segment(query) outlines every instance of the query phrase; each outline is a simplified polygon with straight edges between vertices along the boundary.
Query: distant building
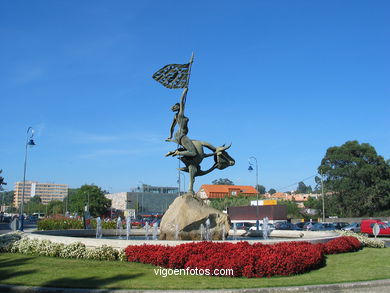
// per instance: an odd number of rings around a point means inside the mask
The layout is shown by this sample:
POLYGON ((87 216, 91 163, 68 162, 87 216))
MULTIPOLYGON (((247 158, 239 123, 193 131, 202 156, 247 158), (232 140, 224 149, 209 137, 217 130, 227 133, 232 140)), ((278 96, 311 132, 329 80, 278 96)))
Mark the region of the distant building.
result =
POLYGON ((200 198, 204 200, 220 198, 239 196, 256 196, 259 192, 252 186, 229 185, 215 185, 203 184, 200 188, 197 194, 200 198))
POLYGON ((153 186, 146 184, 142 184, 142 188, 140 191, 144 192, 162 194, 178 194, 178 187, 167 187, 157 186, 153 186))
MULTIPOLYGON (((41 199, 43 204, 47 204, 53 200, 58 200, 62 201, 68 194, 68 185, 64 184, 46 183, 42 183, 34 181, 26 181, 25 184, 24 198, 24 202, 28 202, 33 197, 38 195, 41 199)), ((14 192, 14 206, 19 207, 21 203, 22 199, 23 187, 23 182, 16 182, 14 192)))
POLYGON ((178 187, 170 187, 154 186, 143 184, 142 188, 138 188, 131 192, 123 192, 110 194, 106 194, 105 197, 111 200, 112 202, 111 208, 122 211, 129 210, 135 210, 136 214, 163 214, 168 208, 171 203, 175 200, 178 195, 178 187))
POLYGON ((271 223, 273 223, 276 221, 282 221, 287 219, 287 210, 285 205, 265 205, 263 206, 246 206, 232 207, 228 207, 227 212, 230 218, 232 223, 239 222, 243 222, 256 223, 257 219, 261 221, 267 216, 271 223))

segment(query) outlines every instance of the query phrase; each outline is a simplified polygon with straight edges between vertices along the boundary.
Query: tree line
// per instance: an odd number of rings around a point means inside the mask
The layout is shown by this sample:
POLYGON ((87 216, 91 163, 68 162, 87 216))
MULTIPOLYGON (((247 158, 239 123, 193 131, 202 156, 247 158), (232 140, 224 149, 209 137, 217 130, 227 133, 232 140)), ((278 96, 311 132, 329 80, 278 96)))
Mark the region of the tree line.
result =
MULTIPOLYGON (((385 160, 383 156, 378 155, 374 147, 367 143, 360 143, 356 140, 346 142, 340 146, 335 146, 328 148, 317 170, 319 175, 315 177, 316 185, 314 189, 309 185, 308 186, 302 181, 298 183, 295 193, 318 193, 317 198, 311 196, 304 207, 316 209, 319 216, 322 216, 322 206, 324 202, 326 216, 352 217, 375 216, 390 216, 390 160, 385 160), (325 194, 324 201, 322 200, 322 188, 325 194)), ((216 207, 223 208, 231 204, 244 205, 249 204, 250 199, 237 198, 235 199, 212 200, 212 205, 216 207)), ((233 182, 227 179, 213 180, 213 184, 223 184, 228 183, 233 185, 233 182)), ((298 211, 293 204, 288 203, 291 214, 297 214, 298 211)), ((265 187, 260 185, 256 187, 260 194, 265 194, 265 187)), ((270 188, 269 193, 273 194, 277 191, 270 188)))

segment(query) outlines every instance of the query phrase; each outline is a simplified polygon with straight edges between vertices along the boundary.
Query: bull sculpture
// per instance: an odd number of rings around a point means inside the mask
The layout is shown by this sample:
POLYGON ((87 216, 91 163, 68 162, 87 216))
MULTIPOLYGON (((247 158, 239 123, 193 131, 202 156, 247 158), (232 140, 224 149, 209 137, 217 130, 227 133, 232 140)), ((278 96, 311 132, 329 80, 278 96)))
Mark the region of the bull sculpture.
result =
POLYGON ((189 172, 189 183, 188 192, 194 194, 193 186, 195 181, 195 177, 205 175, 216 169, 222 170, 229 166, 233 166, 235 163, 234 159, 225 151, 230 148, 231 145, 227 146, 224 145, 219 147, 215 147, 209 143, 197 140, 191 140, 195 148, 196 154, 195 156, 181 156, 182 153, 186 152, 186 148, 179 148, 166 154, 166 156, 179 156, 179 159, 184 163, 185 167, 181 168, 180 167, 180 171, 189 172), (211 157, 212 155, 214 158, 214 164, 208 170, 202 171, 200 165, 204 158, 211 157), (212 153, 205 154, 204 147, 212 151, 212 153))

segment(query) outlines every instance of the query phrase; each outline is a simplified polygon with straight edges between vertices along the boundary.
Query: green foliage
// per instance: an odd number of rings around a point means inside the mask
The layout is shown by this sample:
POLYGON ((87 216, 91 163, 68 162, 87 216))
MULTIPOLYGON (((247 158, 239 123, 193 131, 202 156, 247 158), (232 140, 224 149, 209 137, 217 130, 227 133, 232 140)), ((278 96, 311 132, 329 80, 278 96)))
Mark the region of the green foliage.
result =
POLYGON ((20 232, 10 232, 12 233, 8 233, 0 235, 0 252, 6 252, 10 251, 11 247, 12 247, 13 243, 21 239, 22 237, 22 233, 20 232))
POLYGON ((216 180, 214 180, 213 179, 212 184, 217 185, 234 185, 233 181, 232 181, 227 178, 220 178, 216 180))
POLYGON ((14 191, 3 191, 1 192, 0 193, 0 201, 2 205, 4 201, 4 205, 9 206, 11 206, 13 203, 14 195, 14 191))
POLYGON ((47 214, 49 215, 53 215, 64 214, 65 212, 65 205, 63 201, 53 200, 47 204, 47 214))
POLYGON ((356 233, 352 231, 346 231, 338 230, 335 232, 337 232, 343 236, 351 236, 357 238, 361 243, 364 247, 377 248, 386 248, 385 243, 384 241, 380 239, 370 238, 360 233, 356 233))
POLYGON ((37 224, 37 229, 40 230, 59 230, 78 229, 83 229, 83 224, 82 220, 78 219, 73 219, 62 217, 59 217, 55 218, 47 218, 39 220, 37 224))
POLYGON ((210 199, 210 206, 214 208, 223 211, 221 210, 226 210, 226 208, 233 206, 246 206, 250 205, 250 201, 252 200, 256 200, 256 197, 250 196, 243 196, 239 195, 239 196, 220 198, 222 199, 210 199))
POLYGON ((31 198, 30 201, 31 203, 35 203, 39 204, 42 203, 42 198, 41 200, 40 196, 35 196, 31 198))
POLYGON ((34 196, 36 197, 32 197, 31 200, 24 204, 24 211, 28 214, 38 213, 42 213, 46 212, 46 205, 43 205, 39 196, 34 196))
POLYGON ((264 194, 266 193, 266 189, 265 186, 261 185, 257 185, 256 188, 256 189, 259 193, 260 194, 264 194))
POLYGON ((86 248, 85 244, 77 242, 66 245, 61 243, 54 243, 48 240, 40 240, 36 239, 22 238, 21 240, 11 242, 11 246, 7 246, 8 251, 14 253, 19 253, 31 255, 35 255, 57 257, 63 258, 84 259, 106 261, 115 261, 119 260, 121 261, 125 260, 123 251, 118 251, 118 250, 106 245, 94 248, 86 248))
POLYGON ((312 192, 312 188, 309 184, 308 187, 302 180, 300 183, 299 181, 296 191, 296 193, 301 194, 313 193, 312 192))
MULTIPOLYGON (((7 183, 5 182, 3 177, 1 175, 0 177, 0 191, 4 190, 3 189, 2 185, 7 185, 7 183)), ((0 174, 1 174, 3 170, 1 168, 0 170, 0 174)))
POLYGON ((276 193, 277 192, 274 188, 270 188, 272 189, 269 189, 268 193, 272 195, 276 193))
POLYGON ((88 204, 88 197, 89 199, 89 210, 92 216, 99 216, 105 213, 111 205, 111 201, 104 196, 103 190, 99 187, 95 185, 84 185, 75 191, 69 194, 69 205, 68 209, 72 212, 76 212, 82 214, 86 205, 88 204))
MULTIPOLYGON (((76 219, 68 218, 60 216, 57 216, 53 218, 46 218, 38 221, 37 228, 39 230, 66 230, 79 229, 83 229, 83 223, 82 219, 76 219)), ((102 229, 116 229, 116 220, 110 221, 102 221, 102 229)), ((92 229, 96 229, 96 219, 91 219, 91 225, 92 229)), ((125 228, 125 223, 123 223, 123 228, 125 228)))
POLYGON ((287 217, 290 218, 300 218, 303 216, 300 209, 295 201, 285 200, 280 200, 279 199, 278 204, 283 205, 285 205, 287 209, 287 217))
MULTIPOLYGON (((338 200, 336 196, 334 195, 327 195, 324 202, 325 208, 325 215, 326 217, 333 216, 337 216, 339 212, 338 204, 338 200)), ((309 197, 307 201, 304 204, 306 208, 316 209, 317 211, 317 215, 322 218, 323 211, 323 207, 322 196, 318 196, 318 199, 317 199, 313 197, 309 197)))
POLYGON ((390 166, 389 161, 385 161, 383 157, 377 154, 375 148, 367 143, 360 144, 356 141, 348 141, 339 147, 335 146, 328 149, 318 169, 319 173, 324 175, 324 190, 333 192, 337 200, 338 211, 336 215, 349 217, 354 216, 370 216, 380 211, 390 209, 390 166))

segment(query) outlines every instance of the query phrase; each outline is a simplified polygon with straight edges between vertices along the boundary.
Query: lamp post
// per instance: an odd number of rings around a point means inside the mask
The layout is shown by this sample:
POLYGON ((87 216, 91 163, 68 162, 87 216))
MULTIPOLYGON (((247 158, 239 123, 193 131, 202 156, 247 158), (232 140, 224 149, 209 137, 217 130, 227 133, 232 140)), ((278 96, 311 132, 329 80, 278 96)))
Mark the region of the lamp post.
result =
POLYGON ((259 201, 259 191, 257 190, 258 184, 258 165, 257 158, 253 156, 249 157, 249 165, 248 169, 250 172, 253 171, 253 166, 252 168, 253 162, 255 162, 256 168, 256 185, 255 187, 257 191, 256 211, 256 230, 259 231, 259 207, 258 209, 259 201))
POLYGON ((324 194, 323 178, 323 175, 321 174, 320 173, 321 177, 321 181, 322 197, 322 210, 323 208, 322 217, 322 221, 325 222, 325 209, 324 194))
POLYGON ((27 158, 27 154, 28 146, 32 147, 33 145, 34 147, 35 143, 33 139, 34 134, 34 130, 32 127, 28 127, 26 137, 25 151, 24 168, 23 182, 22 193, 22 198, 20 210, 20 225, 19 230, 23 232, 24 226, 24 205, 25 187, 26 176, 27 158))
MULTIPOLYGON (((142 187, 141 200, 141 213, 145 212, 144 211, 144 183, 142 181, 138 181, 139 184, 140 182, 142 187)), ((137 189, 140 190, 140 188, 137 189)))
POLYGON ((180 191, 181 181, 181 176, 183 176, 183 184, 184 182, 183 187, 184 192, 185 190, 185 177, 184 173, 183 173, 179 171, 178 175, 179 174, 178 180, 179 186, 179 195, 181 195, 180 191))

